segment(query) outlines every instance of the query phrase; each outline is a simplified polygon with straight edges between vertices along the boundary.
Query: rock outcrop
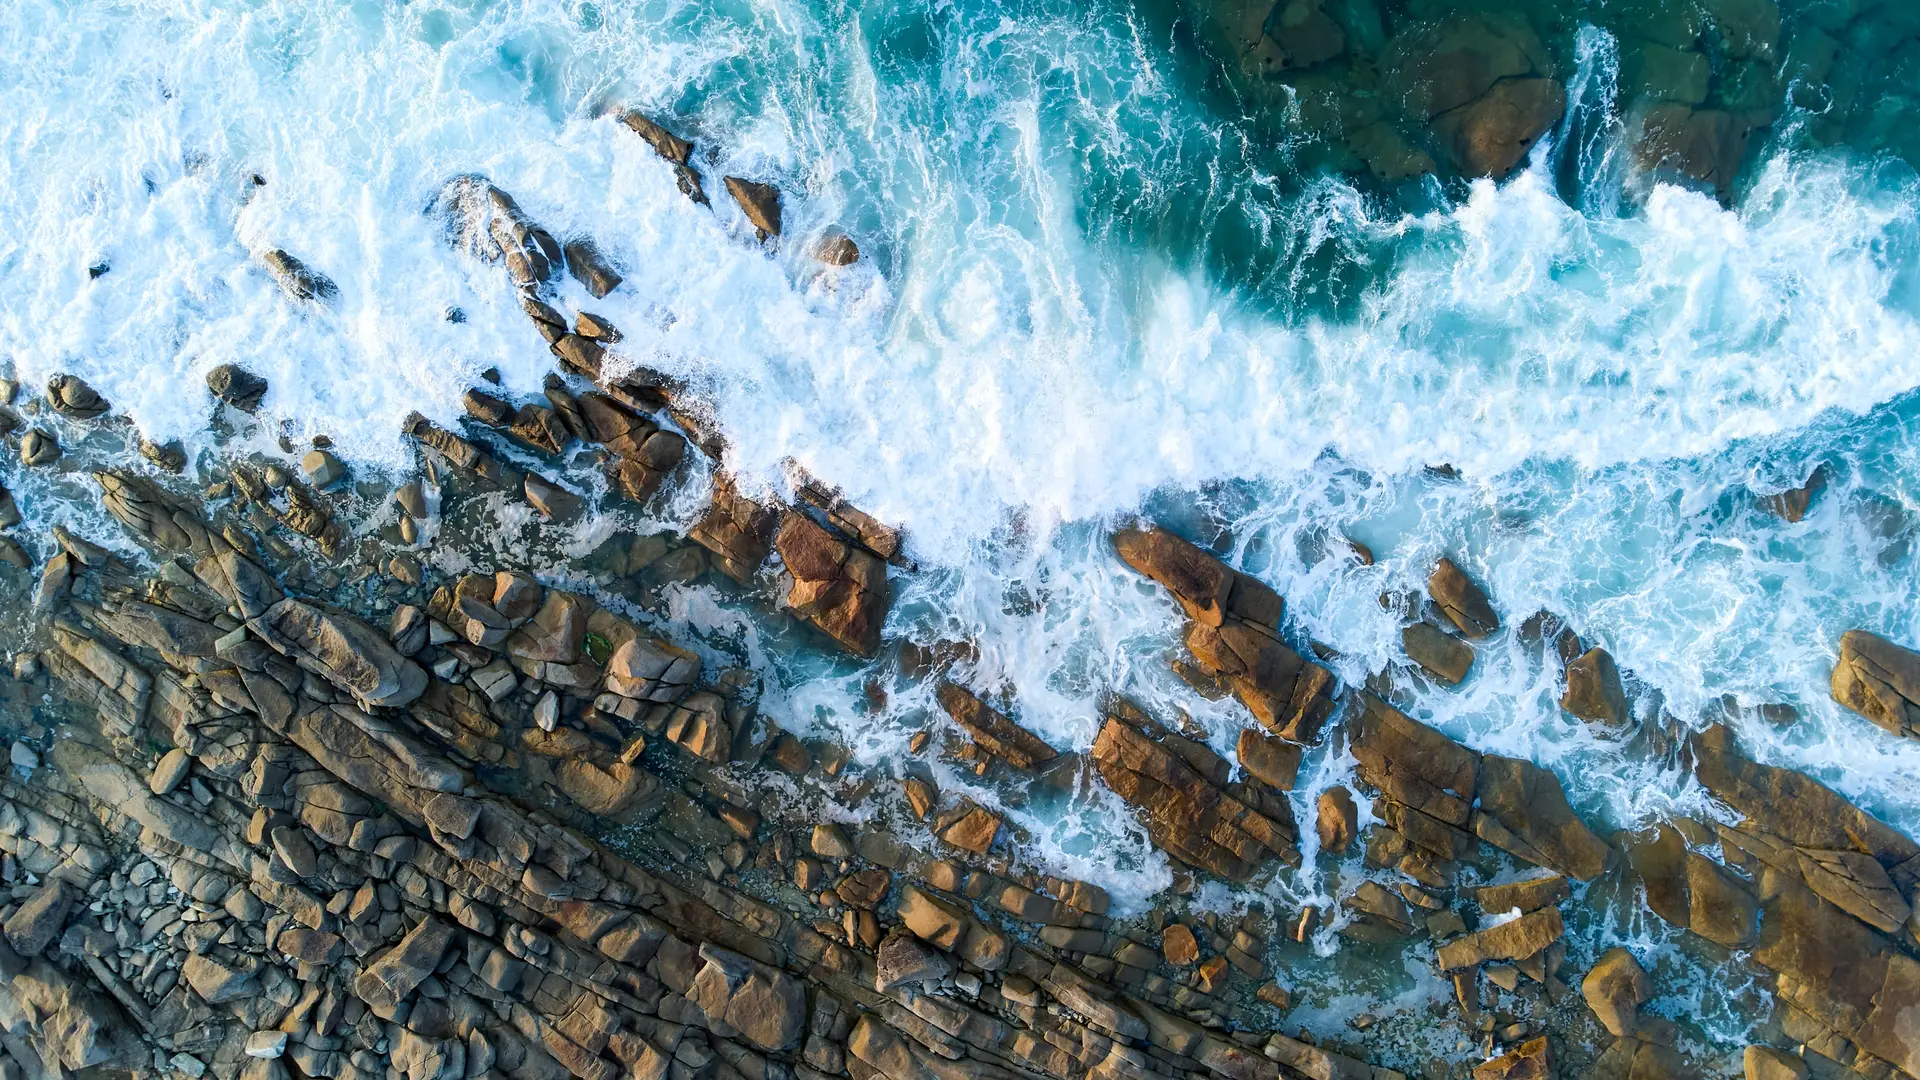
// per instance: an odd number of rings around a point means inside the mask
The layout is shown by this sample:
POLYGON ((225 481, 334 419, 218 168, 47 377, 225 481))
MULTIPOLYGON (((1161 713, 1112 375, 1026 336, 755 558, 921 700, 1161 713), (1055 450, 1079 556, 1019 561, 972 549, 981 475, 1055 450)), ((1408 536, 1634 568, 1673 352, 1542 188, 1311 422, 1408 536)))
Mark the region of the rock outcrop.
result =
POLYGON ((1324 668, 1306 659, 1280 640, 1277 631, 1285 606, 1276 592, 1162 528, 1130 529, 1118 531, 1112 540, 1123 562, 1167 588, 1190 620, 1183 639, 1201 676, 1229 689, 1271 733, 1296 742, 1313 742, 1332 708, 1333 675, 1324 668))
POLYGON ((1894 734, 1920 738, 1920 654, 1864 630, 1851 630, 1841 637, 1838 660, 1831 676, 1831 689, 1834 700, 1894 734))
POLYGON ((789 511, 783 516, 775 541, 788 581, 784 603, 796 615, 857 656, 870 657, 876 654, 891 595, 886 575, 886 564, 874 555, 833 535, 801 511, 789 511))

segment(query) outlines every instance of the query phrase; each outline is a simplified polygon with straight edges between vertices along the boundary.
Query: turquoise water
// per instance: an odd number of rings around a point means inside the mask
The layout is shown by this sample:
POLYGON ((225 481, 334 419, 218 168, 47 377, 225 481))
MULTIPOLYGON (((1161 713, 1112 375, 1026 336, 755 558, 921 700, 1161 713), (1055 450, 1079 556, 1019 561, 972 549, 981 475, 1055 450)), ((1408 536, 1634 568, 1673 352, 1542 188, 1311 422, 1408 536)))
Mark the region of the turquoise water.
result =
MULTIPOLYGON (((1688 44, 1701 107, 1769 112, 1732 185, 1672 185, 1634 164, 1650 34, 1677 34, 1620 5, 1522 5, 1570 108, 1504 181, 1375 176, 1350 146, 1360 120, 1421 132, 1383 105, 1377 73, 1392 35, 1465 6, 1327 0, 1351 51, 1302 73, 1250 75, 1229 34, 1239 9, 1089 2, 343 4, 20 0, 1 8, 0 341, 21 379, 82 373, 149 435, 208 450, 203 373, 234 361, 270 377, 269 421, 239 444, 274 456, 274 435, 328 433, 368 476, 409 467, 398 420, 414 408, 450 424, 461 392, 491 366, 514 392, 533 393, 551 362, 497 273, 449 252, 424 208, 448 175, 484 171, 558 235, 591 234, 628 277, 605 302, 566 296, 623 328, 625 358, 680 376, 712 403, 746 483, 778 489, 790 458, 906 530, 922 571, 902 581, 891 634, 978 643, 977 686, 1005 688, 1015 714, 1064 749, 1091 744, 1096 694, 1116 686, 1166 714, 1185 709, 1228 747, 1244 716, 1196 696, 1165 669, 1178 627, 1171 604, 1116 565, 1103 537, 1136 511, 1179 523, 1287 594, 1292 632, 1337 649, 1348 681, 1404 661, 1381 592, 1418 586, 1443 551, 1486 581, 1511 625, 1539 608, 1563 613, 1632 671, 1648 721, 1697 727, 1716 698, 1796 706, 1802 719, 1784 728, 1743 712, 1733 726, 1758 756, 1810 770, 1908 830, 1920 828, 1919 751, 1832 707, 1824 688, 1839 632, 1857 625, 1920 641, 1913 548, 1920 470, 1920 184, 1904 158, 1920 26, 1904 7, 1835 1, 1791 7, 1768 48, 1715 29, 1764 4, 1712 3, 1688 44), (607 113, 641 106, 698 141, 703 172, 773 180, 786 192, 787 238, 762 249, 732 206, 692 206, 662 164, 607 113), (339 283, 332 309, 295 311, 258 267, 270 247, 288 249, 339 283), (1806 521, 1791 526, 1756 510, 1753 497, 1797 484, 1824 461, 1834 477, 1806 521), (807 250, 828 226, 847 230, 864 253, 856 267, 825 272, 807 250), (1367 569, 1327 554, 1331 532, 1365 541, 1380 559, 1367 569)), ((1648 742, 1597 734, 1558 714, 1553 674, 1502 637, 1459 692, 1411 686, 1410 708, 1479 748, 1527 754, 1554 767, 1582 809, 1614 828, 1701 805, 1682 774, 1648 742)), ((930 702, 904 685, 878 711, 866 704, 867 671, 821 658, 704 585, 673 595, 684 631, 781 673, 768 698, 788 724, 846 738, 873 769, 896 769, 930 702)), ((1170 877, 1125 813, 1093 788, 1044 806, 979 789, 1030 833, 1028 856, 1138 899, 1170 877)), ((0 475, 41 522, 72 515, 11 461, 0 475)), ((1348 767, 1333 746, 1311 762, 1300 810, 1348 767)), ((1327 885, 1310 873, 1271 889, 1310 898, 1327 885)), ((683 523, 699 501, 689 495, 659 513, 683 523)))

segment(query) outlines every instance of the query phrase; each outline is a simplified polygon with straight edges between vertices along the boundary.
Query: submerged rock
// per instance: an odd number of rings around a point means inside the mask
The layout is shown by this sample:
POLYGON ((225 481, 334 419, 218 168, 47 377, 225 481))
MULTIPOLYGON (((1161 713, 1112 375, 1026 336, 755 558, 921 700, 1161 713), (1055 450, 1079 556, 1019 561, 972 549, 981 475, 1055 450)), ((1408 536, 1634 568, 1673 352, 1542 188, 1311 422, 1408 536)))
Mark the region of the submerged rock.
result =
POLYGON ((281 249, 271 249, 262 258, 267 268, 286 295, 299 302, 330 302, 337 296, 338 290, 334 283, 324 275, 310 268, 299 259, 281 249))

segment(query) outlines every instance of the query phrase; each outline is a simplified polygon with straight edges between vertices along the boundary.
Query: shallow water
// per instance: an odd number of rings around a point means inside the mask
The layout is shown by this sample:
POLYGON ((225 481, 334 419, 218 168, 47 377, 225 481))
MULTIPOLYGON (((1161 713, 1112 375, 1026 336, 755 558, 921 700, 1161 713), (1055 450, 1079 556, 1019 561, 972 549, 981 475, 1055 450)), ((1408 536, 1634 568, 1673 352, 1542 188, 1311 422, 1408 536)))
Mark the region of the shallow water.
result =
MULTIPOLYGON (((1014 714, 1063 750, 1091 744, 1098 693, 1119 688, 1166 717, 1184 709, 1227 748, 1244 719, 1237 705, 1202 701, 1165 668, 1178 633, 1172 604, 1111 557, 1105 534, 1138 512, 1175 524, 1286 594, 1292 634, 1333 647, 1350 683, 1403 660, 1382 591, 1419 587, 1434 556, 1450 553, 1489 587, 1511 627, 1538 609, 1560 612, 1634 674, 1644 718, 1698 726, 1716 698, 1799 708, 1784 728, 1742 711, 1732 726, 1759 758, 1808 770, 1911 833, 1920 827, 1920 749, 1835 708, 1824 690, 1839 633, 1853 626, 1920 640, 1913 535, 1920 504, 1920 181, 1897 154, 1913 20, 1895 8, 1790 8, 1782 55, 1821 25, 1860 53, 1813 106, 1786 104, 1729 199, 1636 177, 1622 142, 1619 39, 1597 13, 1563 5, 1547 36, 1573 100, 1569 117, 1508 181, 1382 183, 1323 170, 1324 146, 1217 51, 1210 22, 1180 7, 1036 0, 376 4, 22 2, 1 6, 0 341, 26 383, 66 370, 86 377, 149 435, 210 453, 205 371, 235 361, 270 378, 269 419, 240 444, 275 456, 274 435, 329 434, 366 477, 411 468, 398 421, 414 408, 447 424, 484 368, 530 394, 552 363, 497 272, 451 253, 424 207, 448 175, 484 171, 557 235, 590 234, 627 276, 610 298, 565 297, 621 326, 623 357, 682 379, 712 402, 746 482, 778 488, 791 458, 907 532, 920 571, 899 580, 892 636, 978 643, 977 687, 1005 689, 1014 714), (642 105, 698 138, 711 191, 724 172, 777 181, 787 193, 788 237, 763 249, 732 205, 692 206, 659 160, 604 111, 642 105), (271 246, 288 249, 338 282, 332 309, 288 305, 256 258, 271 246), (1795 486, 1824 461, 1834 479, 1799 525, 1761 513, 1752 496, 1795 486), (828 225, 847 229, 865 255, 847 271, 822 271, 807 250, 828 225), (1377 566, 1330 554, 1334 533, 1367 543, 1377 566)), ((1406 684, 1414 712, 1474 746, 1543 761, 1598 824, 1621 828, 1703 804, 1670 761, 1559 714, 1554 676, 1509 632, 1489 645, 1458 692, 1406 684)), ((863 668, 826 658, 714 586, 674 589, 672 613, 712 647, 779 673, 768 697, 788 725, 839 733, 872 768, 896 770, 931 701, 903 684, 876 710, 863 668)), ((1027 855, 1139 901, 1172 878, 1121 807, 1094 789, 1066 800, 980 789, 1031 834, 1027 855)), ((73 520, 46 483, 8 460, 0 474, 39 522, 73 520)), ((1336 745, 1310 758, 1297 809, 1347 772, 1336 745)), ((1311 869, 1268 886, 1288 898, 1325 897, 1330 884, 1311 869)), ((661 516, 684 522, 698 505, 699 478, 661 516)))

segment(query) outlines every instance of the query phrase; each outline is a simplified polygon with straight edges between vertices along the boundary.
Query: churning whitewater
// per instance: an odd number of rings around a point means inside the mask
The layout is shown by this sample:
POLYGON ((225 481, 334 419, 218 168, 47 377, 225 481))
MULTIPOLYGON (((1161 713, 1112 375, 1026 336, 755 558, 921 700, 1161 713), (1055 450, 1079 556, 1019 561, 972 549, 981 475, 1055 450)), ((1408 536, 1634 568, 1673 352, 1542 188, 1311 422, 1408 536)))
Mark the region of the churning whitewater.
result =
MULTIPOLYGON (((1286 631, 1348 686, 1392 687, 1405 711, 1473 749, 1544 765, 1601 836, 1682 815, 1726 818, 1674 755, 1563 713, 1561 672, 1517 631, 1529 612, 1557 612, 1619 663, 1641 724, 1697 731, 1723 720, 1756 761, 1805 771, 1901 831, 1920 831, 1920 742, 1893 737, 1833 701, 1828 684, 1845 630, 1920 641, 1920 586, 1913 550, 1920 493, 1920 177, 1891 152, 1809 136, 1817 114, 1786 109, 1728 191, 1635 172, 1618 105, 1651 49, 1583 24, 1564 83, 1565 112, 1502 178, 1381 180, 1312 166, 1307 139, 1253 121, 1263 102, 1196 68, 1182 12, 1101 0, 450 3, 15 0, 0 14, 0 362, 24 388, 78 375, 153 443, 180 442, 193 470, 244 453, 293 468, 317 435, 359 476, 403 482, 416 466, 408 415, 457 429, 468 389, 536 399, 554 361, 500 267, 460 257, 433 206, 450 177, 483 174, 557 238, 588 236, 625 280, 603 299, 563 278, 552 302, 618 326, 606 373, 654 372, 707 404, 742 492, 792 499, 797 465, 905 536, 913 571, 895 576, 888 638, 970 644, 973 683, 1056 750, 1088 752, 1111 690, 1161 717, 1188 716, 1223 755, 1247 721, 1236 699, 1209 700, 1168 666, 1182 645, 1165 591, 1113 559, 1112 531, 1140 517, 1168 525, 1286 597, 1286 631), (1439 557, 1452 557, 1510 617, 1457 689, 1413 675, 1401 632, 1439 557), (621 122, 628 107, 669 118, 703 148, 711 206, 684 197, 672 166, 621 122), (229 364, 266 379, 258 424, 215 423, 206 377, 229 364), (762 244, 719 177, 757 177, 785 193, 779 242, 762 244), (277 249, 323 271, 338 289, 330 305, 291 305, 261 259, 277 249), (1817 477, 1806 517, 1788 522, 1762 502, 1817 477), (838 230, 859 244, 856 263, 829 267, 815 253, 838 230)), ((903 778, 911 740, 939 710, 931 681, 876 695, 869 669, 818 649, 703 579, 669 586, 667 623, 716 668, 738 662, 768 676, 761 707, 791 731, 836 739, 874 776, 903 778)), ((1054 799, 987 781, 968 763, 934 759, 933 777, 1023 829, 1036 867, 1103 884, 1121 911, 1142 912, 1178 872, 1114 793, 1086 782, 1054 799)), ((502 502, 479 542, 558 581, 611 536, 692 525, 716 466, 699 460, 662 501, 597 509, 560 543, 535 544, 528 510, 502 502)), ((1674 953, 1690 981, 1661 1000, 1730 1040, 1746 1036, 1765 990, 1674 953)), ((64 479, 10 457, 0 472, 34 524, 70 528, 137 560, 64 479)), ((1375 987, 1318 1001, 1297 1022, 1334 1026, 1386 999, 1412 1010, 1452 992, 1412 967, 1375 987)), ((1356 784, 1356 757, 1337 739, 1309 750, 1291 801, 1304 822, 1324 790, 1356 784)), ((1334 904, 1341 874, 1316 868, 1310 827, 1304 861, 1253 890, 1289 904, 1334 904)), ((1643 920, 1598 928, 1591 942, 1665 945, 1679 934, 1643 920)), ((1249 892, 1211 883, 1200 903, 1243 910, 1249 892)), ((390 508, 349 524, 362 537, 394 524, 390 508)), ((860 808, 822 804, 818 812, 858 825, 860 808)), ((449 554, 433 570, 491 569, 449 554)))

